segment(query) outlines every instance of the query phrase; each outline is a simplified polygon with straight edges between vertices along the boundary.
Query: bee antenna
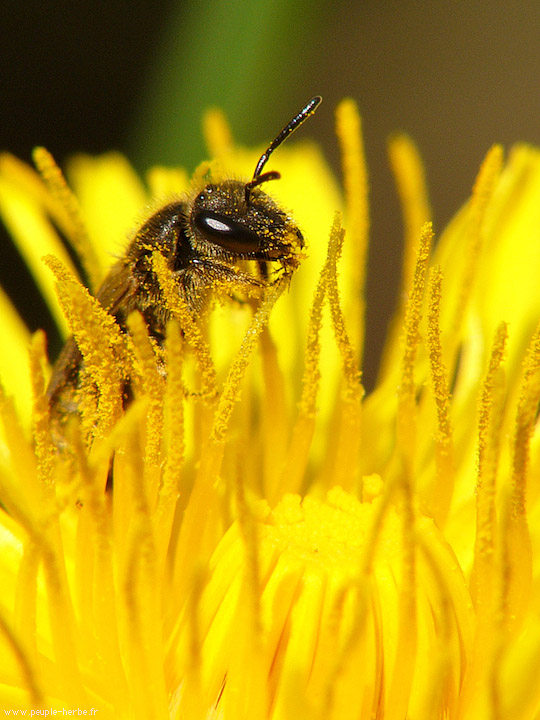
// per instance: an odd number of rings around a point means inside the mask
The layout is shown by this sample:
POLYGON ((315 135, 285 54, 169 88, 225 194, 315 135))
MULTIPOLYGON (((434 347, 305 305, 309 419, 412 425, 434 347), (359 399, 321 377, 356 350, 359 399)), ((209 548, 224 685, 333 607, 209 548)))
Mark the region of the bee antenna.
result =
POLYGON ((322 97, 317 95, 310 100, 287 124, 276 137, 259 159, 255 168, 252 180, 245 185, 245 195, 246 203, 249 203, 250 194, 253 188, 263 183, 280 177, 279 173, 272 171, 262 174, 261 173, 272 152, 278 147, 301 125, 314 113, 322 101, 322 97))

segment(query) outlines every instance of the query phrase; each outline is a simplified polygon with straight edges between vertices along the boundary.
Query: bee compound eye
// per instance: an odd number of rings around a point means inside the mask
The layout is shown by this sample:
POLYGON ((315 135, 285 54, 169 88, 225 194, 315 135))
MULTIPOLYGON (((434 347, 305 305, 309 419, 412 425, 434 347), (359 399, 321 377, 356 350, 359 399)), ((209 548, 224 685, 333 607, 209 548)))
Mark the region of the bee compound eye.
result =
POLYGON ((194 222, 197 228, 204 236, 209 241, 222 247, 227 250, 241 254, 248 254, 253 253, 259 250, 261 244, 258 235, 244 225, 222 214, 205 210, 195 213, 194 222))

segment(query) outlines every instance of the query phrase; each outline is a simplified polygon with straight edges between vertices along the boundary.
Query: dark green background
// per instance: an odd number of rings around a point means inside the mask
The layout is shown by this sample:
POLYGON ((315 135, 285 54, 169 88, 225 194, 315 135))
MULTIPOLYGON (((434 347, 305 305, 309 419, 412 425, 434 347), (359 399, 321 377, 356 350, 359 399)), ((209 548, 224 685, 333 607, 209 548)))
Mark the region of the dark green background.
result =
MULTIPOLYGON (((221 105, 227 113, 239 141, 256 144, 270 138, 305 99, 317 92, 324 96, 324 105, 305 131, 320 141, 337 172, 338 161, 333 131, 333 107, 345 94, 355 97, 363 113, 372 191, 372 243, 370 257, 366 368, 368 384, 372 383, 386 322, 395 299, 396 273, 400 263, 401 231, 399 212, 386 159, 386 139, 393 130, 404 129, 416 139, 425 159, 436 225, 439 231, 467 196, 482 157, 493 142, 509 144, 519 139, 540 143, 540 7, 537 3, 395 2, 264 1, 134 2, 4 2, 0 4, 0 147, 29 160, 33 145, 46 145, 61 162, 72 152, 83 150, 94 153, 115 147, 129 153, 140 169, 153 162, 195 164, 204 154, 198 125, 201 113, 207 105, 221 105)), ((32 329, 46 324, 46 316, 7 239, 2 240, 1 282, 18 300, 32 329)))

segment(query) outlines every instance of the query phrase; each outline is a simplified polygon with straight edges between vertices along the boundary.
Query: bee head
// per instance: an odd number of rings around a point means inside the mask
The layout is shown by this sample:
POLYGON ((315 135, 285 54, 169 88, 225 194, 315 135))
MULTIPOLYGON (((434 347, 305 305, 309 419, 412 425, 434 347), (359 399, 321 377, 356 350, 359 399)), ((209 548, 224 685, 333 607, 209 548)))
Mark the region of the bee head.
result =
POLYGON ((304 244, 301 232, 290 216, 278 206, 274 200, 260 189, 261 184, 281 178, 277 171, 262 172, 272 152, 316 110, 322 99, 319 95, 309 101, 290 121, 276 137, 258 160, 251 180, 246 183, 230 180, 208 185, 195 198, 191 206, 190 223, 192 236, 197 246, 204 254, 217 255, 223 254, 232 260, 243 258, 264 261, 277 261, 285 268, 294 269, 298 263, 298 254, 304 244))
POLYGON ((302 249, 304 243, 302 233, 291 217, 268 195, 258 188, 251 189, 249 204, 245 199, 245 182, 234 180, 227 180, 220 183, 207 185, 195 198, 191 206, 190 221, 191 234, 195 249, 205 256, 223 256, 226 260, 249 259, 264 261, 276 261, 285 267, 302 249))

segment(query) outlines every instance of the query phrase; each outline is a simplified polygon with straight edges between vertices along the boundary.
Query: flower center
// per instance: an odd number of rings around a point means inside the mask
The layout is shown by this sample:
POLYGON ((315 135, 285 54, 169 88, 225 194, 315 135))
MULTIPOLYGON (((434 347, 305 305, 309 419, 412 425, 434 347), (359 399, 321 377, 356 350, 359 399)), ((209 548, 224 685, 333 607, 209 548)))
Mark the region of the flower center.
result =
MULTIPOLYGON (((262 553, 267 552, 271 546, 273 553, 279 553, 288 562, 305 564, 305 572, 322 572, 346 582, 359 578, 368 543, 377 503, 362 502, 339 488, 335 488, 329 492, 325 502, 307 495, 302 501, 299 496, 289 495, 283 498, 272 514, 270 523, 266 524, 261 532, 262 553)), ((399 557, 399 524, 396 516, 390 512, 383 531, 384 557, 387 563, 399 557)))

